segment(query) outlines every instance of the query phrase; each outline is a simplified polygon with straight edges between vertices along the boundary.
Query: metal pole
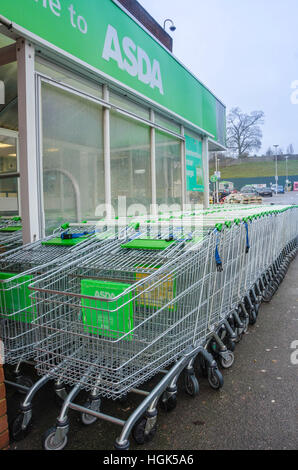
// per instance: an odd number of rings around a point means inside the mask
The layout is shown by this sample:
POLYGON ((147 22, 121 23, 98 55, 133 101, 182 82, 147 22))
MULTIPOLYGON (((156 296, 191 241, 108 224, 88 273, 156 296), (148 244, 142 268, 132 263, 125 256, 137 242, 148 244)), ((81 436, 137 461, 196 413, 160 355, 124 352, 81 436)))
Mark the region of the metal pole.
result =
POLYGON ((275 179, 276 189, 275 187, 276 191, 276 196, 278 193, 278 182, 277 165, 277 148, 280 146, 276 144, 274 145, 275 149, 275 179))
MULTIPOLYGON (((216 184, 216 188, 217 200, 217 205, 219 202, 219 181, 217 178, 216 184)), ((218 177, 219 167, 219 160, 218 156, 216 156, 217 164, 217 168, 216 173, 217 171, 217 175, 218 177)))
POLYGON ((204 182, 204 209, 208 209, 210 204, 210 199, 209 178, 209 164, 208 143, 208 137, 204 136, 202 142, 202 158, 203 162, 204 182))
MULTIPOLYGON (((187 200, 187 192, 186 171, 186 153, 185 142, 186 141, 182 140, 180 146, 181 144, 180 150, 181 148, 181 168, 182 188, 182 208, 185 209, 187 203, 189 203, 189 200, 187 200)), ((181 125, 180 130, 180 132, 183 137, 185 136, 184 127, 185 126, 181 125)))

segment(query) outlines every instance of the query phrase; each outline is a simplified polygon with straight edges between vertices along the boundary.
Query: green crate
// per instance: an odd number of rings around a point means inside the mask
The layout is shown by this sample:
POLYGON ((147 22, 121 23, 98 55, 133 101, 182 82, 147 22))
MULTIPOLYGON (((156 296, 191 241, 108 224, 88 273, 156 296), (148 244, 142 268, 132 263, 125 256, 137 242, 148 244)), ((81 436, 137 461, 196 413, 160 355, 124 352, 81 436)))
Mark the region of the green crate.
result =
POLYGON ((167 241, 168 240, 150 239, 136 239, 121 245, 122 248, 130 249, 145 250, 163 250, 173 243, 175 243, 175 240, 171 240, 167 241))
POLYGON ((33 307, 31 304, 30 293, 28 286, 33 280, 33 275, 26 275, 15 278, 17 274, 13 273, 6 273, 0 272, 0 316, 2 319, 6 315, 11 315, 11 319, 25 323, 31 323, 33 319, 33 307), (14 312, 21 312, 14 315, 14 312), (8 282, 1 282, 2 281, 10 281, 8 282), (5 308, 5 311, 1 310, 5 308))
MULTIPOLYGON (((84 329, 90 333, 111 338, 119 338, 133 329, 133 306, 131 301, 132 297, 132 292, 128 292, 120 300, 116 301, 107 302, 103 300, 90 299, 82 298, 82 320, 84 324, 84 329), (126 304, 122 308, 121 304, 126 304)), ((112 299, 123 293, 128 288, 132 286, 129 284, 121 283, 88 279, 83 279, 81 282, 81 295, 86 296, 112 299)), ((123 339, 131 341, 133 335, 128 335, 123 339)))
POLYGON ((8 226, 6 227, 0 228, 0 232, 7 233, 16 232, 22 230, 22 226, 8 226))
POLYGON ((47 246, 74 246, 89 238, 88 236, 84 236, 84 237, 68 239, 63 239, 60 237, 53 238, 49 240, 45 241, 42 242, 42 245, 47 246))

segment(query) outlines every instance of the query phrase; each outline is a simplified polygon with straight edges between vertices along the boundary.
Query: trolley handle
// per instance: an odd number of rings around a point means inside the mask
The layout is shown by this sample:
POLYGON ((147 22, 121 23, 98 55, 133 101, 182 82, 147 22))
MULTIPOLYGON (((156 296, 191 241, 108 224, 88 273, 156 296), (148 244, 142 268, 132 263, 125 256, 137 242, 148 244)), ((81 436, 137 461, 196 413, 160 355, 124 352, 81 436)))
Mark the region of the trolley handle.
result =
POLYGON ((84 231, 86 232, 78 233, 71 234, 73 233, 64 232, 61 234, 61 238, 62 240, 66 240, 80 238, 86 236, 91 235, 95 233, 95 230, 91 232, 84 231))

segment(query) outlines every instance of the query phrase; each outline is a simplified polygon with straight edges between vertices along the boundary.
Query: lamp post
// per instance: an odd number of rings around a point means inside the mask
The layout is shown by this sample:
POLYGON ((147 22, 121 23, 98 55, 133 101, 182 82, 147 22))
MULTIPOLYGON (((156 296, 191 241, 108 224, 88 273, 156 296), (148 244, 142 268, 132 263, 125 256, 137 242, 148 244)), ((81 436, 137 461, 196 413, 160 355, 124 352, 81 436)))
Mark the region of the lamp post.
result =
POLYGON ((289 188, 288 183, 288 156, 285 156, 286 162, 286 191, 288 191, 288 186, 289 188))
POLYGON ((169 22, 171 23, 170 29, 173 33, 176 29, 176 27, 171 19, 167 19, 164 21, 164 25, 163 28, 166 29, 166 23, 169 22))
POLYGON ((277 164, 277 148, 280 146, 276 144, 272 146, 276 147, 275 148, 275 182, 276 196, 278 193, 278 181, 277 164))

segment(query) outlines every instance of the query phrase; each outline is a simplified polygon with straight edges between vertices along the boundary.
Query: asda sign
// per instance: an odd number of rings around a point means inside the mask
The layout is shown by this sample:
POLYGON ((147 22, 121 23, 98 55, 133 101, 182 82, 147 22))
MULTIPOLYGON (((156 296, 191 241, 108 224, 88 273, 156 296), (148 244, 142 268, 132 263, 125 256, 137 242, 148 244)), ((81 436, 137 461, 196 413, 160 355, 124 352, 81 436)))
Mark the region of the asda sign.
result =
POLYGON ((102 57, 107 61, 113 60, 117 63, 119 70, 126 70, 127 73, 133 77, 137 77, 142 82, 148 85, 153 89, 157 87, 163 96, 163 87, 159 62, 154 58, 152 63, 147 53, 140 47, 136 45, 130 37, 125 36, 122 41, 122 48, 120 44, 117 30, 109 24, 107 30, 102 57))
POLYGON ((38 44, 57 49, 57 53, 66 54, 92 68, 97 70, 99 74, 154 103, 206 131, 221 143, 225 141, 225 108, 219 100, 166 50, 145 31, 112 0, 0 0, 0 16, 12 23, 12 30, 38 44))

